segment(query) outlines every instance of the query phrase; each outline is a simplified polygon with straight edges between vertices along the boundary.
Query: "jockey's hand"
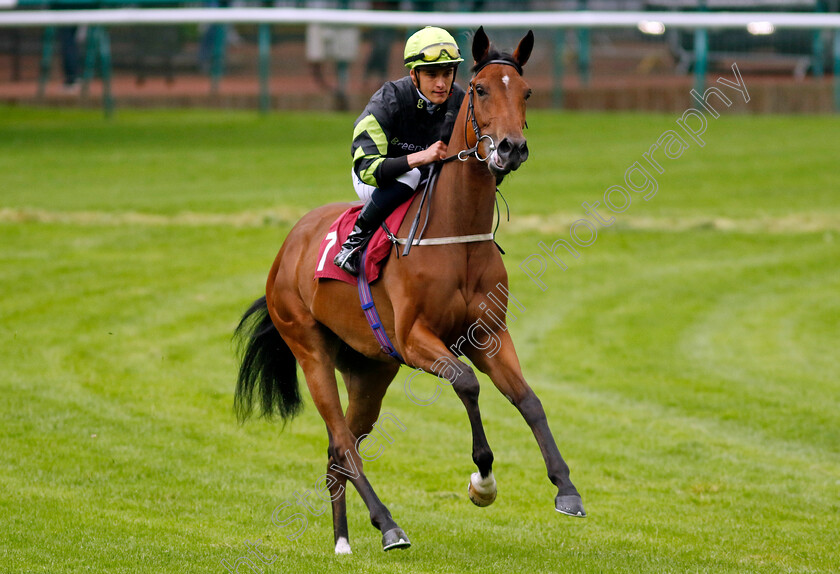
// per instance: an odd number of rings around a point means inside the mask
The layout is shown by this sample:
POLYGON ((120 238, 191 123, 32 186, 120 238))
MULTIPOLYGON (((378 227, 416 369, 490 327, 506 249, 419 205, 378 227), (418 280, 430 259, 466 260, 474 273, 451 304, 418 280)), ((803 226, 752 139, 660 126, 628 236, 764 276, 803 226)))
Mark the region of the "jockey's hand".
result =
POLYGON ((426 165, 446 158, 447 150, 447 145, 442 141, 437 141, 426 149, 409 155, 407 157, 410 168, 426 165))

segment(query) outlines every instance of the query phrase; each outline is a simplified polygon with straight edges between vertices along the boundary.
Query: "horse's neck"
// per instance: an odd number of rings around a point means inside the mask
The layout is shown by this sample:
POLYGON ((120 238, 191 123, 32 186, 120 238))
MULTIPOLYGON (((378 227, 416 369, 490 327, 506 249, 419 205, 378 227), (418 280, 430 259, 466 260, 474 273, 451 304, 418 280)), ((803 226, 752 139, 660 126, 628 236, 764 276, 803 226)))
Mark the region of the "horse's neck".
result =
MULTIPOLYGON (((486 164, 471 157, 466 161, 453 160, 443 167, 434 192, 432 209, 433 213, 428 236, 449 235, 464 235, 488 233, 492 231, 493 219, 495 211, 495 178, 489 173, 486 164)), ((450 155, 474 146, 465 140, 465 124, 472 134, 472 128, 466 124, 466 101, 457 120, 447 149, 450 155)))

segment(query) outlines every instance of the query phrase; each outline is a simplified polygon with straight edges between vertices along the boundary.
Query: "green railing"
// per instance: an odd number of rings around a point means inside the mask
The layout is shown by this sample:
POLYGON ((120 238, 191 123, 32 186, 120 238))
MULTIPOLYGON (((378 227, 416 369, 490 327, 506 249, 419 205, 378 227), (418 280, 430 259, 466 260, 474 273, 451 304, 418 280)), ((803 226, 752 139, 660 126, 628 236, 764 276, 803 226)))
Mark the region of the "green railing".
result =
MULTIPOLYGON (((551 30, 553 53, 551 58, 552 102, 555 107, 563 107, 565 99, 563 85, 569 45, 574 53, 577 75, 582 85, 586 87, 592 76, 592 52, 593 34, 588 25, 577 25, 572 28, 556 27, 551 30), (574 40, 567 43, 567 30, 574 30, 574 40)), ((804 34, 810 38, 808 44, 811 74, 818 79, 826 70, 834 70, 834 106, 840 112, 840 31, 814 29, 799 31, 799 38, 804 34)), ((114 108, 110 90, 111 60, 111 45, 107 27, 91 26, 84 49, 83 90, 87 90, 88 83, 96 72, 104 79, 104 103, 108 114, 114 108)), ((679 32, 681 38, 691 38, 690 53, 695 89, 702 94, 710 61, 719 51, 723 41, 727 39, 720 31, 706 28, 686 28, 679 32)), ((458 10, 462 16, 470 9, 480 8, 486 11, 509 10, 515 6, 520 14, 532 6, 544 7, 545 3, 480 0, 423 0, 410 3, 417 10, 458 10)), ((103 0, 94 3, 75 0, 57 0, 50 2, 35 0, 20 0, 18 7, 24 9, 64 10, 82 8, 147 7, 172 7, 176 4, 159 0, 137 0, 131 3, 120 0, 103 0)), ((262 112, 269 109, 269 79, 272 42, 272 23, 257 23, 258 72, 260 89, 259 105, 262 112)), ((210 25, 211 53, 209 72, 211 93, 218 90, 220 80, 225 73, 226 45, 226 25, 217 22, 210 25)), ((47 27, 44 32, 38 93, 43 95, 53 56, 55 41, 55 27, 47 27)), ((570 0, 558 3, 582 14, 591 6, 587 0, 570 0)), ((814 1, 812 12, 825 13, 829 7, 824 0, 814 1)), ((353 8, 354 4, 347 0, 336 0, 329 6, 342 9, 353 8)), ((372 2, 374 7, 386 10, 397 6, 396 1, 372 2)), ((181 4, 195 7, 224 6, 224 1, 181 4)), ((310 4, 303 0, 285 2, 286 7, 305 8, 310 4)), ((694 12, 711 13, 704 0, 698 0, 694 12)), ((346 62, 338 71, 339 80, 347 80, 346 62)), ((466 29, 453 30, 460 39, 466 39, 466 29)), ((276 6, 275 2, 249 4, 253 6, 276 6)), ((733 30, 731 36, 738 33, 745 36, 746 30, 733 30)), ((642 34, 630 28, 637 35, 642 34)), ((667 0, 658 3, 665 5, 667 0)))

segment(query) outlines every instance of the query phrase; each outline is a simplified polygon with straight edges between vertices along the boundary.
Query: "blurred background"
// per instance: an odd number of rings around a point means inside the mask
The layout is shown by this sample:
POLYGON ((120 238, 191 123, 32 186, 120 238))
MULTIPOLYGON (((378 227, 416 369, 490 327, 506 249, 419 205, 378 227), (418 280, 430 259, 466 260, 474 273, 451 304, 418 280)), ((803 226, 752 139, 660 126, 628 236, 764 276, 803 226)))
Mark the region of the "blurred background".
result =
MULTIPOLYGON (((0 12, 0 104, 32 104, 81 107, 217 107, 251 109, 359 110, 384 80, 403 76, 402 51, 404 40, 415 29, 378 27, 336 27, 313 24, 213 24, 22 27, 2 26, 2 17, 18 10, 57 10, 138 7, 270 7, 490 13, 512 11, 787 12, 827 15, 840 12, 840 0, 629 0, 385 0, 381 1, 301 0, 266 2, 222 0, 188 3, 116 0, 3 0, 0 12)), ((537 46, 526 73, 534 91, 534 107, 561 109, 683 111, 689 101, 689 89, 713 82, 720 75, 731 76, 731 64, 736 61, 749 86, 752 102, 740 110, 752 113, 831 113, 840 109, 840 42, 834 29, 791 29, 758 22, 747 28, 702 30, 680 29, 653 21, 623 28, 563 29, 536 28, 537 46)), ((503 48, 513 48, 524 30, 493 30, 492 37, 503 48)), ((454 29, 462 51, 469 53, 469 29, 454 29)), ((469 66, 462 66, 459 75, 464 83, 469 66)), ((418 15, 417 28, 425 24, 418 15)))

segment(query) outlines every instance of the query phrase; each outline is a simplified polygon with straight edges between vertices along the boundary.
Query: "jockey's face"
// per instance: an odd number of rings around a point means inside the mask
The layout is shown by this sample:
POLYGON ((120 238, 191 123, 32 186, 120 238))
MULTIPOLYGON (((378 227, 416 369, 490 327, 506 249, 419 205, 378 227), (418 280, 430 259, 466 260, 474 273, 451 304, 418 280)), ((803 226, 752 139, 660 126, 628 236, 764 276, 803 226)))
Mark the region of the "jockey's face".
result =
POLYGON ((448 99, 453 82, 455 67, 436 68, 419 67, 410 71, 411 76, 419 90, 432 104, 441 105, 448 99))

